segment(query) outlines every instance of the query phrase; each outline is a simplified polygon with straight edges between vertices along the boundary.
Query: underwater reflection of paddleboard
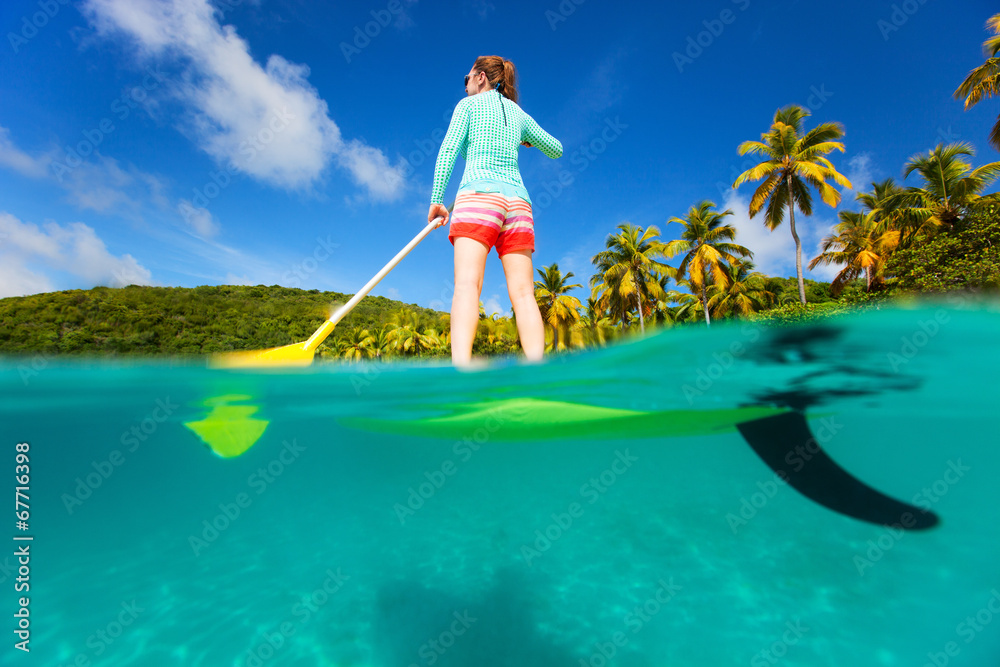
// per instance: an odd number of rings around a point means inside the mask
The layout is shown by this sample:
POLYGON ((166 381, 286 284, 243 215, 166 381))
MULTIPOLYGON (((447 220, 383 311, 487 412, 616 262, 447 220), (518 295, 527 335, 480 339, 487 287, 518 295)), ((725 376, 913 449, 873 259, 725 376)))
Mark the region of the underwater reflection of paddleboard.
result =
POLYGON ((762 460, 782 479, 804 496, 835 512, 868 522, 914 530, 931 528, 940 522, 935 514, 889 497, 861 481, 842 468, 824 451, 811 431, 804 413, 796 410, 759 406, 709 411, 695 410, 637 411, 534 398, 515 398, 449 406, 448 414, 405 420, 390 420, 360 417, 342 419, 345 426, 369 431, 441 439, 458 439, 483 427, 489 430, 491 439, 500 442, 582 439, 659 438, 701 435, 737 430, 762 460))

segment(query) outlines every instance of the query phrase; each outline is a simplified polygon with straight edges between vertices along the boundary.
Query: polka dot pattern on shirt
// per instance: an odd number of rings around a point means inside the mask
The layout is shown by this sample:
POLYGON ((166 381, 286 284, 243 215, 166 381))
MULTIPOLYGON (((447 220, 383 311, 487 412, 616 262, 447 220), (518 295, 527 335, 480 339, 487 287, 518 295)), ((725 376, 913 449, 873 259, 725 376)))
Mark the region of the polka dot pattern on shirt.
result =
POLYGON ((474 180, 492 179, 524 187, 518 167, 518 148, 522 141, 527 141, 550 158, 559 158, 562 154, 562 144, 545 131, 515 103, 494 90, 490 90, 464 98, 457 104, 436 161, 431 203, 441 203, 458 154, 467 161, 460 187, 474 180))

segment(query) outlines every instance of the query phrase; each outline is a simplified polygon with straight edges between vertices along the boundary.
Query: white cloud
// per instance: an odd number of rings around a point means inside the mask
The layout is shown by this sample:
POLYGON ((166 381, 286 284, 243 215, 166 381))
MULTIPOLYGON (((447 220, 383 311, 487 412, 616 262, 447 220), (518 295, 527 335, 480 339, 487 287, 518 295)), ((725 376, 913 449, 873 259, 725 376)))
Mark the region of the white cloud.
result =
MULTIPOLYGON (((873 172, 871 156, 868 152, 862 152, 852 157, 848 162, 848 170, 845 175, 850 182, 854 185, 853 193, 859 193, 871 190, 871 183, 873 179, 873 172)), ((848 199, 850 192, 845 190, 842 202, 848 199)))
POLYGON ((65 167, 57 172, 57 179, 67 191, 70 201, 83 209, 90 209, 103 213, 111 211, 130 212, 137 216, 143 207, 142 202, 149 200, 162 205, 166 204, 162 194, 163 186, 157 177, 143 172, 133 165, 121 166, 118 161, 95 152, 94 160, 82 163, 72 168, 65 167))
POLYGON ((231 272, 226 274, 224 284, 229 285, 234 285, 253 286, 260 283, 254 283, 247 275, 239 276, 231 272))
MULTIPOLYGON (((737 231, 735 242, 748 248, 754 253, 753 260, 757 270, 771 276, 782 277, 795 276, 795 245, 791 235, 787 219, 772 232, 763 223, 763 211, 751 220, 749 216, 749 200, 736 191, 732 191, 718 210, 732 209, 734 215, 725 217, 726 222, 736 227, 737 231)), ((841 269, 834 267, 817 266, 812 272, 806 268, 809 262, 820 253, 819 248, 824 237, 832 232, 833 224, 826 220, 812 216, 806 217, 796 210, 796 229, 802 245, 802 255, 803 277, 827 282, 841 269)))
POLYGON ((117 287, 133 284, 151 284, 151 273, 129 254, 116 257, 110 253, 92 228, 79 222, 62 225, 48 221, 42 227, 21 221, 9 213, 0 213, 0 297, 16 296, 80 286, 88 288, 98 284, 106 284, 117 287), (64 282, 73 284, 55 286, 64 282))
POLYGON ((130 164, 123 167, 115 159, 104 156, 95 150, 91 159, 85 161, 77 156, 72 159, 62 151, 56 150, 33 156, 22 150, 11 140, 9 130, 0 125, 0 167, 6 167, 33 178, 54 180, 66 191, 70 202, 81 208, 106 213, 113 211, 138 216, 144 202, 149 201, 162 207, 167 207, 167 200, 162 193, 165 188, 158 177, 142 171, 130 164))
POLYGON ((188 199, 180 199, 177 210, 192 229, 194 233, 202 237, 211 237, 216 235, 219 230, 219 225, 212 215, 207 209, 194 206, 188 199))
POLYGON ((17 148, 10 139, 8 129, 0 126, 0 165, 14 170, 24 175, 34 178, 41 178, 46 176, 48 167, 51 161, 51 156, 43 156, 33 157, 17 148))
POLYGON ((502 307, 500 302, 500 298, 498 294, 493 294, 484 303, 484 308, 487 316, 491 316, 495 314, 503 315, 505 311, 502 307))
POLYGON ((392 166, 381 151, 356 140, 344 141, 336 124, 328 115, 328 105, 308 82, 309 67, 289 62, 279 55, 271 55, 263 67, 252 58, 247 42, 229 25, 220 25, 208 0, 86 0, 84 11, 102 35, 124 34, 134 42, 142 55, 160 60, 173 59, 183 66, 182 82, 173 89, 189 113, 184 128, 204 151, 223 164, 232 165, 255 179, 280 187, 305 190, 317 181, 325 167, 334 159, 375 199, 392 199, 403 193, 403 171, 401 165, 392 166))

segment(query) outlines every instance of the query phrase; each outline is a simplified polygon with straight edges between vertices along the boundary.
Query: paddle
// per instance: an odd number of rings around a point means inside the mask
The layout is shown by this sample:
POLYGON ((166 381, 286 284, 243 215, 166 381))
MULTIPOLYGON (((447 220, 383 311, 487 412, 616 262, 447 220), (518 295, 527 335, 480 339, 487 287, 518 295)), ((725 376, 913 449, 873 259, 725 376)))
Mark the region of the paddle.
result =
POLYGON ((304 342, 269 349, 218 353, 209 358, 209 366, 216 368, 238 368, 307 366, 312 363, 316 349, 329 335, 340 320, 345 316, 428 234, 440 224, 441 216, 432 221, 398 253, 360 290, 345 304, 339 308, 316 331, 309 339, 304 342))

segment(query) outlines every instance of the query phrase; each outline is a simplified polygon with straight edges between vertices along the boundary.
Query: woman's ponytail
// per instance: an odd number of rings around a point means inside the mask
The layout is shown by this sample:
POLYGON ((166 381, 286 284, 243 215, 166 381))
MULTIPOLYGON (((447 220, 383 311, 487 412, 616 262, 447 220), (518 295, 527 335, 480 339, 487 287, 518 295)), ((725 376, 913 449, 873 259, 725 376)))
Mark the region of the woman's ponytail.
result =
POLYGON ((474 70, 485 72, 491 86, 513 102, 518 103, 518 98, 516 68, 512 62, 497 56, 481 56, 475 61, 474 70))

